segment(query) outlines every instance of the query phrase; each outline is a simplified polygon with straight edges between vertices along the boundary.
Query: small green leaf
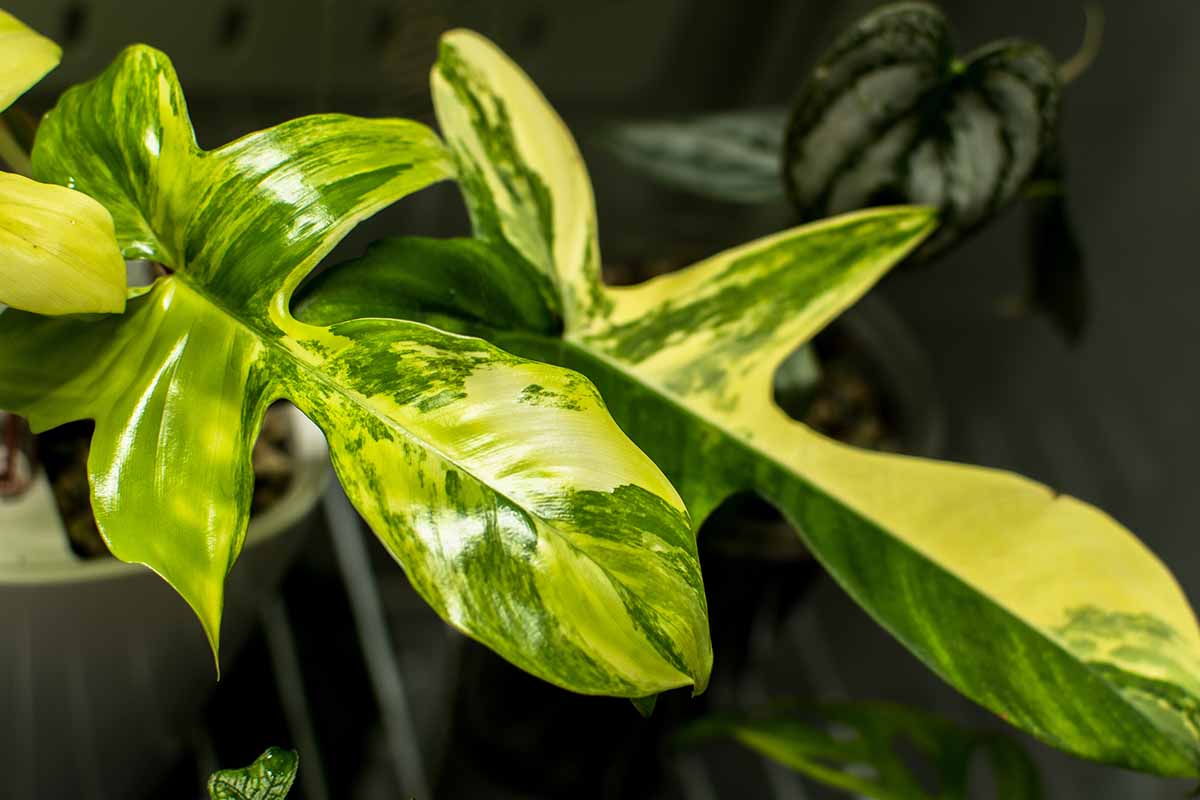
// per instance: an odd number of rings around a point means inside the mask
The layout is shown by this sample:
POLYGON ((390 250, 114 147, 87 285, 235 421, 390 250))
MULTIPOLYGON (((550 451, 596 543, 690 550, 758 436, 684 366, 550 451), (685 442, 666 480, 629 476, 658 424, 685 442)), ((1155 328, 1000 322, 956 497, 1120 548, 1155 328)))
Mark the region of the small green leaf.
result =
POLYGON ((794 203, 803 219, 813 219, 874 205, 911 203, 938 208, 942 226, 920 250, 923 257, 946 247, 983 222, 1016 197, 1032 175, 1044 147, 1054 137, 1060 90, 1054 58, 1039 45, 1017 40, 998 41, 957 60, 945 16, 933 5, 905 2, 882 7, 860 20, 825 52, 796 101, 787 134, 784 174, 794 203))
MULTIPOLYGON (((11 311, 0 317, 0 406, 26 415, 39 430, 79 418, 97 421, 88 463, 93 507, 102 535, 117 558, 146 564, 166 578, 196 610, 216 653, 225 579, 243 544, 251 497, 250 449, 270 402, 290 399, 326 433, 336 471, 351 500, 422 595, 444 619, 534 674, 577 692, 639 697, 687 684, 703 689, 712 665, 705 601, 694 537, 684 505, 661 471, 617 428, 592 384, 578 373, 517 358, 487 343, 411 322, 375 319, 312 327, 290 312, 292 290, 361 218, 454 173, 437 135, 414 121, 322 115, 294 120, 207 152, 197 147, 181 89, 167 57, 149 47, 133 47, 93 82, 69 90, 44 120, 33 155, 40 176, 76 185, 107 205, 126 253, 156 260, 174 270, 131 301, 120 318, 43 318, 11 311)), ((529 299, 537 289, 513 279, 442 296, 440 302, 480 310, 484 292, 508 293, 511 322, 555 326, 529 299)), ((477 246, 455 246, 450 270, 488 269, 491 260, 477 246)), ((414 281, 413 290, 437 290, 438 281, 414 281)), ((422 259, 420 243, 402 252, 422 259)))
POLYGON ((693 747, 713 739, 730 738, 767 757, 831 787, 876 800, 966 800, 979 795, 980 787, 971 784, 973 759, 984 756, 991 769, 993 796, 1007 800, 1038 800, 1041 796, 1040 780, 1035 765, 1016 741, 1001 735, 964 728, 919 711, 885 703, 858 703, 778 709, 767 715, 717 716, 699 720, 683 729, 675 740, 680 747, 693 747), (913 761, 913 754, 928 767, 922 771, 913 761), (909 753, 899 749, 907 742, 909 753))
POLYGON ((210 800, 282 800, 289 794, 299 766, 299 758, 297 752, 276 747, 270 747, 252 764, 245 768, 221 770, 210 776, 207 786, 210 800))
POLYGON ((781 180, 783 142, 788 113, 782 109, 766 108, 709 115, 676 121, 630 122, 616 127, 603 139, 610 150, 630 166, 667 185, 722 201, 755 204, 782 199, 785 191, 781 180))
POLYGON ((632 698, 632 702, 636 709, 643 717, 648 718, 653 714, 657 703, 657 695, 652 695, 641 698, 632 698))

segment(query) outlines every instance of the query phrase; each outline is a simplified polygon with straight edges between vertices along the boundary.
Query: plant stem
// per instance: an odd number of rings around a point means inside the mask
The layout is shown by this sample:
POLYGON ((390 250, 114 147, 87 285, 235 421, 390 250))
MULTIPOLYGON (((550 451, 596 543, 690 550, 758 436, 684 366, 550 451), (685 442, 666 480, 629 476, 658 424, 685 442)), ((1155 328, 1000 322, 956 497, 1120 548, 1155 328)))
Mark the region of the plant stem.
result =
POLYGON ((1065 86, 1071 83, 1087 71, 1099 53, 1102 44, 1105 19, 1104 11, 1096 5, 1089 5, 1084 8, 1085 18, 1085 25, 1083 41, 1078 51, 1065 62, 1059 66, 1058 75, 1060 83, 1065 86))

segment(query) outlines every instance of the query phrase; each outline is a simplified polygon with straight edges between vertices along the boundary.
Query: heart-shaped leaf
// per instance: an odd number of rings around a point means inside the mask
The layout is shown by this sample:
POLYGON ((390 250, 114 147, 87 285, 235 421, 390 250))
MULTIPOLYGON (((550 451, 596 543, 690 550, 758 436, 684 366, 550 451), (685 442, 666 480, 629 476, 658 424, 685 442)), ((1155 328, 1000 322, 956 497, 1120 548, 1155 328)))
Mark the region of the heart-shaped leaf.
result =
POLYGON ((1015 198, 1030 179, 1044 147, 1054 138, 1060 90, 1056 63, 1044 47, 1014 39, 988 45, 958 60, 946 21, 938 8, 922 3, 899 3, 881 8, 860 20, 825 52, 795 103, 787 133, 784 173, 793 201, 804 220, 875 205, 902 202, 931 206, 940 210, 940 229, 921 249, 925 256, 948 245, 1015 198))
MULTIPOLYGON (((125 266, 116 244, 112 221, 104 208, 89 197, 62 187, 41 184, 22 176, 0 172, 0 304, 43 314, 119 312, 125 307, 125 266)), ((60 62, 61 51, 55 43, 33 31, 7 12, 0 11, 0 111, 4 110, 60 62)))
POLYGON ((323 327, 302 324, 288 310, 292 290, 359 220, 406 195, 453 174, 446 151, 433 132, 415 122, 322 115, 298 119, 208 152, 198 149, 177 79, 166 56, 148 47, 133 47, 94 81, 68 91, 42 125, 34 152, 34 165, 44 179, 75 184, 110 208, 127 255, 157 260, 175 271, 132 300, 127 315, 99 320, 6 313, 0 319, 0 406, 25 414, 39 430, 82 417, 97 421, 89 461, 93 505, 101 532, 117 558, 146 564, 164 576, 196 610, 216 651, 224 579, 242 546, 251 494, 250 449, 268 404, 289 398, 324 430, 346 493, 424 597, 446 620, 536 675, 576 691, 640 697, 680 685, 705 685, 711 661, 704 596, 693 534, 682 502, 660 471, 616 428, 593 385, 577 373, 516 358, 478 339, 459 337, 413 322, 365 320, 323 327))
POLYGON ((211 800, 283 800, 288 794, 295 779, 299 764, 299 758, 296 752, 272 746, 250 765, 244 768, 223 770, 213 773, 208 780, 207 789, 211 800))
POLYGON ((1006 800, 1037 800, 1042 796, 1038 771, 1023 749, 1008 737, 955 725, 932 715, 884 702, 778 708, 768 714, 715 716, 698 720, 682 730, 676 740, 679 747, 692 747, 717 738, 731 738, 766 757, 798 771, 822 783, 862 797, 878 800, 965 800, 979 796, 981 787, 972 783, 972 761, 978 756, 984 757, 991 771, 992 796, 1006 800))
MULTIPOLYGON (((781 509, 808 548, 856 600, 923 661, 960 691, 1045 741, 1082 756, 1169 775, 1200 775, 1200 627, 1172 575, 1130 532, 1100 510, 1015 475, 994 470, 858 450, 822 437, 785 415, 772 398, 776 367, 921 242, 935 226, 931 212, 916 208, 884 208, 847 215, 767 237, 640 285, 610 289, 572 259, 554 279, 564 306, 579 297, 561 337, 497 328, 487 335, 511 351, 577 368, 596 382, 618 422, 680 488, 697 525, 726 497, 752 489, 781 509)), ((549 187, 536 203, 521 203, 503 181, 467 181, 461 185, 487 236, 508 231, 595 230, 586 174, 559 119, 500 52, 477 36, 457 32, 445 38, 434 81, 444 69, 472 78, 437 106, 443 132, 458 158, 482 158, 495 139, 507 162, 526 164, 525 184, 549 187), (504 227, 480 215, 478 209, 503 209, 504 227), (558 185, 570 187, 571 203, 554 194, 558 185), (554 227, 537 225, 553 209, 554 227)), ((312 322, 403 312, 417 301, 355 292, 355 270, 378 287, 411 271, 438 271, 430 249, 419 263, 376 259, 343 266, 342 279, 306 305, 312 322)), ((497 248, 497 264, 515 272, 534 269, 527 260, 506 258, 516 247, 497 248)), ((541 238, 538 252, 558 253, 557 240, 541 238)), ((569 255, 595 252, 594 243, 564 250, 569 255)), ((502 168, 475 164, 478 174, 502 168)))

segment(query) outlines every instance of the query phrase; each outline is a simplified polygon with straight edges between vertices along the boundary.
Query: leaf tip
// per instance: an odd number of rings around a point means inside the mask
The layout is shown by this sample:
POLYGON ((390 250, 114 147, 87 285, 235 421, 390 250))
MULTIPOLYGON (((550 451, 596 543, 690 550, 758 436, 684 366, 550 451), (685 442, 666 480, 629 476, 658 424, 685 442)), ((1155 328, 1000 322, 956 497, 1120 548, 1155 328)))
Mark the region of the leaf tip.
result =
POLYGON ((631 698, 630 701, 640 715, 644 718, 651 718, 656 706, 658 695, 649 695, 649 696, 637 698, 631 698))

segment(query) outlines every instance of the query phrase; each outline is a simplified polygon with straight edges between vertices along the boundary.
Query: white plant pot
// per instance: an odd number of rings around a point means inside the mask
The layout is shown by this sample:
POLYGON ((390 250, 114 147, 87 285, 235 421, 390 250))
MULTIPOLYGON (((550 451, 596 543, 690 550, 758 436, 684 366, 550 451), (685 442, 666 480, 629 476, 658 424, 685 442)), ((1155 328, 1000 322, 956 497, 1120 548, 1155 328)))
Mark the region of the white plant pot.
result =
MULTIPOLYGON (((201 628, 191 609, 164 581, 148 569, 110 559, 80 560, 70 549, 44 475, 33 490, 14 502, 0 502, 0 775, 4 776, 0 796, 14 800, 138 798, 150 790, 187 744, 205 702, 218 685, 213 660, 201 628)), ((227 664, 252 629, 260 604, 275 588, 301 541, 302 522, 319 500, 331 473, 327 448, 320 431, 293 408, 291 452, 295 461, 292 483, 280 501, 251 521, 245 547, 228 579, 222 633, 222 662, 227 664)))

